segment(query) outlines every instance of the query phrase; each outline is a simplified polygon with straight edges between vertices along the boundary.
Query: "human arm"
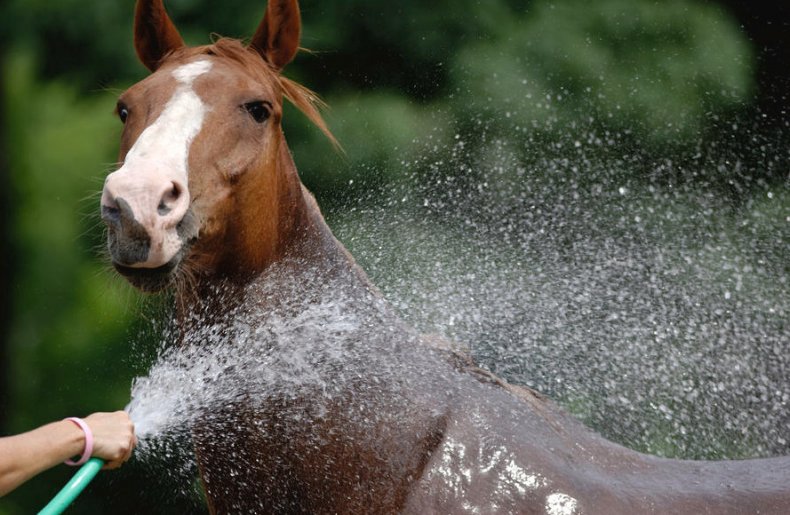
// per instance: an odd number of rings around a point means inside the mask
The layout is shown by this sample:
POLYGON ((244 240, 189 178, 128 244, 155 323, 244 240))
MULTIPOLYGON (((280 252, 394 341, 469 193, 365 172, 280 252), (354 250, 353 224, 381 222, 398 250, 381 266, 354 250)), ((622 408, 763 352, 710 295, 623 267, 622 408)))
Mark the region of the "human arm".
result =
MULTIPOLYGON (((31 431, 13 436, 0 438, 0 496, 4 495, 37 474, 83 452, 86 437, 80 428, 69 419, 44 425, 31 431)), ((94 436, 94 447, 92 455, 103 459, 107 462, 104 468, 116 468, 129 458, 136 443, 133 425, 124 411, 111 413, 96 413, 84 418, 94 436)))

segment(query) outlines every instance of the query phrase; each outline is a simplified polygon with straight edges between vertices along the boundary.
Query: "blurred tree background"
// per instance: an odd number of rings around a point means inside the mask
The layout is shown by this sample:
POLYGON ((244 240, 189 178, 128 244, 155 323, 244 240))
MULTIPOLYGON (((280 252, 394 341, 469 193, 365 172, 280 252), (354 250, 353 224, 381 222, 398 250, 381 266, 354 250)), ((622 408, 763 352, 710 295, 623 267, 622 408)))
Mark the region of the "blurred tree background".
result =
MULTIPOLYGON (((347 152, 341 156, 292 109, 285 116, 285 131, 302 177, 324 208, 331 223, 353 216, 349 199, 374 199, 393 184, 410 183, 429 190, 437 177, 436 163, 453 162, 459 183, 472 184, 494 147, 511 156, 512 174, 592 143, 568 131, 614 142, 589 151, 583 158, 605 161, 618 152, 623 183, 637 189, 682 182, 703 193, 717 192, 728 209, 759 210, 764 238, 788 256, 788 87, 790 83, 790 13, 780 2, 679 0, 438 0, 434 2, 359 0, 302 0, 303 46, 312 51, 298 57, 285 74, 318 91, 331 106, 326 119, 347 152), (723 164, 735 154, 746 165, 687 168, 701 152, 717 154, 723 164), (660 170, 653 165, 661 155, 675 155, 672 165, 660 170), (515 135, 530 143, 526 146, 507 144, 515 135), (459 159, 459 141, 466 145, 459 159)), ((1 6, 0 197, 0 434, 14 434, 61 417, 117 409, 127 404, 131 379, 145 371, 154 350, 148 319, 157 310, 113 275, 102 255, 102 230, 96 213, 103 175, 114 166, 120 125, 112 114, 117 93, 146 75, 134 56, 131 38, 133 0, 8 0, 1 6)), ((265 0, 169 0, 166 5, 188 44, 206 44, 209 32, 234 37, 250 36, 263 12, 265 0)), ((201 513, 203 508, 189 504, 145 505, 138 492, 157 487, 153 474, 133 465, 109 478, 99 478, 79 502, 74 513, 201 513)), ((1 515, 30 513, 56 492, 72 471, 61 466, 38 477, 0 501, 1 515)), ((786 279, 788 259, 778 271, 786 279)), ((443 216, 441 202, 433 214, 443 216)))

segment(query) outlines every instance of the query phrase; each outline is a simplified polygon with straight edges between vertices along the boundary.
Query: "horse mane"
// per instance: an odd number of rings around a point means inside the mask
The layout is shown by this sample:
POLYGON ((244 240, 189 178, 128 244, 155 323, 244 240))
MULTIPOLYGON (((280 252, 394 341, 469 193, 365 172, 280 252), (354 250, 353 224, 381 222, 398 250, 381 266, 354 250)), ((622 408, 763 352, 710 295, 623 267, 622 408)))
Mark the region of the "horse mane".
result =
POLYGON ((283 76, 255 51, 241 41, 233 38, 219 37, 212 44, 193 48, 185 47, 174 52, 177 55, 182 54, 186 57, 197 55, 213 55, 228 58, 237 62, 264 82, 270 82, 274 76, 276 85, 288 101, 307 117, 309 121, 322 131, 336 149, 342 151, 342 147, 332 133, 321 115, 320 111, 327 108, 327 104, 314 92, 308 88, 294 81, 283 76))
POLYGON ((335 148, 342 151, 342 147, 331 132, 320 114, 320 109, 326 109, 328 106, 318 95, 308 88, 281 75, 277 75, 284 97, 288 100, 325 134, 335 148))

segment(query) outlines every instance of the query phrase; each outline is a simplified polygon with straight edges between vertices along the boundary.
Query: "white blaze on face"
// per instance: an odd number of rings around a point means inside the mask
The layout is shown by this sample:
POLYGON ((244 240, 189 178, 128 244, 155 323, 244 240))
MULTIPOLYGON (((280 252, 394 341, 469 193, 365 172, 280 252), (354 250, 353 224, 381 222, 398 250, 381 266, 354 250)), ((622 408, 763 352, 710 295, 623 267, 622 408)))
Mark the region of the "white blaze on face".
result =
POLYGON ((174 93, 157 119, 142 132, 126 156, 123 166, 107 177, 103 194, 110 199, 122 198, 131 207, 135 220, 145 228, 151 240, 148 260, 131 266, 154 268, 167 264, 178 252, 182 244, 176 230, 177 224, 181 221, 189 206, 188 177, 188 161, 190 145, 201 129, 207 107, 192 88, 194 80, 209 71, 212 65, 210 61, 203 59, 177 67, 171 74, 178 81, 174 93), (163 199, 167 200, 174 187, 178 190, 177 200, 163 204, 163 199))
POLYGON ((192 88, 192 84, 197 77, 209 71, 211 64, 208 60, 200 60, 179 67, 172 74, 179 83, 173 95, 156 121, 144 130, 127 155, 124 166, 135 166, 139 161, 154 160, 168 165, 176 177, 186 183, 188 176, 188 167, 187 162, 190 143, 200 130, 205 110, 205 106, 192 88))

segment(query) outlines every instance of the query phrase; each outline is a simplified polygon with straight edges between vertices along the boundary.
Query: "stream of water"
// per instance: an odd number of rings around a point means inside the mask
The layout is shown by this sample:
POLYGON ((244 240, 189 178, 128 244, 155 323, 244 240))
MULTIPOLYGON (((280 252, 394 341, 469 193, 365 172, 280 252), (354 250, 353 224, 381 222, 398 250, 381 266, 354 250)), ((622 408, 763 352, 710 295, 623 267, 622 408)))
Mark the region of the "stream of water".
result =
MULTIPOLYGON (((513 139, 482 138, 489 150, 484 161, 468 149, 482 143, 458 136, 449 154, 426 153, 418 160, 403 163, 405 179, 370 198, 357 198, 341 213, 329 213, 330 224, 400 315, 420 332, 440 335, 469 350, 479 363, 508 380, 545 392, 606 437, 641 451, 675 457, 713 459, 790 454, 790 279, 790 203, 787 185, 767 182, 736 153, 719 154, 715 148, 701 148, 685 158, 646 161, 643 156, 628 154, 614 138, 578 130, 552 151, 539 150, 525 161, 513 139), (717 174, 729 174, 729 189, 722 187, 717 174), (634 180, 634 168, 650 179, 634 180)), ((130 408, 141 442, 137 459, 168 462, 168 474, 180 474, 189 492, 195 471, 190 444, 191 426, 207 406, 232 404, 240 394, 264 404, 273 392, 338 391, 351 379, 342 375, 347 360, 373 360, 386 371, 386 356, 357 355, 352 347, 379 308, 366 313, 350 307, 341 296, 305 295, 311 289, 297 281, 285 295, 287 307, 251 321, 241 311, 219 326, 210 324, 190 336, 186 349, 169 346, 174 337, 165 331, 159 355, 147 376, 135 380, 130 408)), ((381 373, 394 382, 403 370, 381 373)))

